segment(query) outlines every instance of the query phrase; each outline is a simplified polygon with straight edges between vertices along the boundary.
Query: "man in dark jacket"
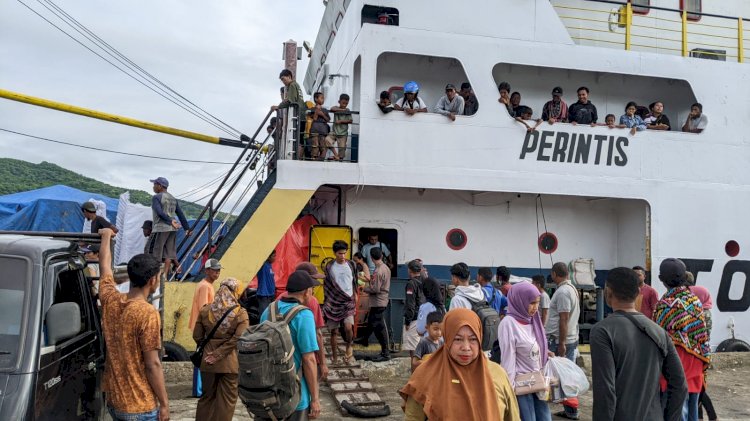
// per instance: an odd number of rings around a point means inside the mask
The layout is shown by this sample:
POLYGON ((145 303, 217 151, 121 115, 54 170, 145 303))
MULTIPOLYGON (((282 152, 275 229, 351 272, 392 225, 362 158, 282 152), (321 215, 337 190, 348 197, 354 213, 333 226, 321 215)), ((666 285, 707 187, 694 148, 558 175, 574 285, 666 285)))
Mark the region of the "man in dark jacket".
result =
POLYGON ((595 106, 588 100, 589 90, 587 87, 580 87, 577 92, 578 97, 578 101, 570 106, 568 112, 568 118, 570 123, 574 124, 590 124, 592 127, 596 125, 598 119, 597 110, 595 106))
POLYGON ((404 325, 402 336, 402 350, 408 350, 411 357, 420 339, 416 327, 416 322, 420 305, 425 302, 424 294, 422 288, 422 280, 423 264, 417 259, 408 262, 407 268, 409 276, 409 280, 406 285, 405 290, 404 325))
POLYGON ((635 300, 639 293, 637 273, 627 268, 615 268, 608 273, 604 293, 607 302, 615 312, 592 328, 590 337, 593 389, 593 419, 598 421, 641 420, 664 420, 673 421, 682 420, 683 408, 688 392, 687 385, 681 362, 674 345, 666 331, 635 309, 635 300), (667 388, 663 398, 665 405, 660 402, 660 375, 667 380, 667 388))

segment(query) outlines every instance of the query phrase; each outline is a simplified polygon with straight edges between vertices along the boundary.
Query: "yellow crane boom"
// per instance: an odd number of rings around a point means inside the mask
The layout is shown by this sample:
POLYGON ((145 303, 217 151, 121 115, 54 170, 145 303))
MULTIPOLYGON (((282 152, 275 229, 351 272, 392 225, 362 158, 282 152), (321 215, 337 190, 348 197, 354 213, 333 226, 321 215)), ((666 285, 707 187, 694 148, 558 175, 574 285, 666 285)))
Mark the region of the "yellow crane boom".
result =
POLYGON ((210 136, 198 133, 174 128, 144 121, 76 106, 6 90, 0 88, 0 98, 7 99, 32 105, 93 118, 111 122, 181 137, 210 143, 244 148, 249 140, 245 135, 240 136, 242 140, 228 139, 214 136, 210 136))

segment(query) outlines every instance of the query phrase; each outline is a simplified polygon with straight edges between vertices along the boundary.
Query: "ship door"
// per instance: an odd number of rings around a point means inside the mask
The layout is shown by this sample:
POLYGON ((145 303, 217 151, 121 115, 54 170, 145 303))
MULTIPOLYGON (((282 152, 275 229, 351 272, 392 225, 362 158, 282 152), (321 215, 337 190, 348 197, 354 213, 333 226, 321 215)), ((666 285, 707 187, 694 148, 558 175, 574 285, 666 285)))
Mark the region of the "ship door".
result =
MULTIPOLYGON (((361 251, 368 244, 373 244, 382 248, 384 253, 384 262, 391 268, 392 277, 397 277, 397 267, 398 263, 396 257, 398 254, 397 229, 377 228, 360 228, 358 232, 358 238, 360 243, 359 250, 361 251)), ((369 256, 363 256, 367 262, 371 261, 369 256)))
MULTIPOLYGON (((309 261, 315 265, 323 274, 327 263, 336 258, 335 257, 332 247, 334 241, 339 240, 345 241, 350 246, 347 255, 347 259, 351 259, 353 252, 353 231, 351 227, 342 225, 315 225, 310 228, 309 253, 309 261)), ((322 305, 324 297, 322 285, 314 288, 314 295, 322 305)))

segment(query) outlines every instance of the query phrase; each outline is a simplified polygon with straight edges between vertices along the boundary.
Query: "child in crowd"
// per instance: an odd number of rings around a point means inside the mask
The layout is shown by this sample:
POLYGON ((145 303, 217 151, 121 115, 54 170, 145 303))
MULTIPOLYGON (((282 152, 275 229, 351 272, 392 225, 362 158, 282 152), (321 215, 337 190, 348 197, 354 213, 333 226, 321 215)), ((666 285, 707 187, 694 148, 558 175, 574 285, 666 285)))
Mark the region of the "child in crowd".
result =
POLYGON ((310 132, 310 138, 312 149, 312 159, 323 159, 323 153, 321 153, 320 148, 323 144, 324 140, 330 132, 330 128, 328 124, 330 120, 329 112, 323 106, 325 99, 324 94, 320 92, 314 92, 314 101, 313 120, 310 132))
POLYGON ((391 101, 389 91, 382 91, 380 94, 380 99, 378 103, 378 106, 383 113, 388 113, 394 110, 394 107, 391 101))
POLYGON ((610 128, 610 129, 617 128, 625 128, 625 126, 621 124, 616 124, 616 118, 614 114, 609 114, 605 117, 605 121, 604 126, 606 126, 610 128))
POLYGON ((417 346, 411 361, 412 372, 424 361, 428 359, 430 354, 434 353, 438 348, 444 344, 444 340, 442 336, 442 330, 441 326, 443 318, 443 313, 435 311, 431 313, 427 316, 428 336, 421 338, 417 346))
POLYGON ((347 108, 350 98, 348 94, 342 93, 339 98, 338 106, 331 107, 330 111, 334 113, 334 120, 332 132, 326 138, 326 143, 327 149, 333 153, 333 159, 341 161, 345 158, 346 148, 349 129, 349 125, 353 123, 351 111, 347 108), (336 150, 335 144, 338 148, 336 150))
POLYGON ((521 105, 522 106, 517 107, 518 111, 517 115, 519 115, 514 119, 524 125, 527 129, 527 132, 531 132, 535 131, 538 126, 542 123, 542 119, 532 120, 533 111, 530 107, 521 105), (526 121, 535 121, 535 125, 533 127, 529 125, 526 121))
POLYGON ((625 110, 625 114, 620 117, 620 124, 625 126, 626 128, 630 128, 630 134, 635 135, 637 131, 642 131, 646 130, 646 124, 640 116, 636 112, 638 107, 636 103, 631 101, 626 105, 625 110))

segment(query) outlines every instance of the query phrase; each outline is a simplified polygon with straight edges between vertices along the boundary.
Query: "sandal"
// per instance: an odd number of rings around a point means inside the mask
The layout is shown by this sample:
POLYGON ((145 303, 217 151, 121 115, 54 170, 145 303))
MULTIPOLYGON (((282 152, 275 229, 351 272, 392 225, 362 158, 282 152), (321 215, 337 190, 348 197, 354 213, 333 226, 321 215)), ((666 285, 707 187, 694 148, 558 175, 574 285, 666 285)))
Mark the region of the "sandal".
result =
POLYGON ((351 345, 347 345, 346 350, 345 357, 344 355, 343 360, 345 364, 349 364, 350 361, 353 357, 353 349, 351 345))

